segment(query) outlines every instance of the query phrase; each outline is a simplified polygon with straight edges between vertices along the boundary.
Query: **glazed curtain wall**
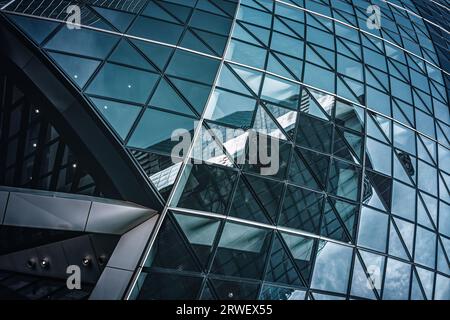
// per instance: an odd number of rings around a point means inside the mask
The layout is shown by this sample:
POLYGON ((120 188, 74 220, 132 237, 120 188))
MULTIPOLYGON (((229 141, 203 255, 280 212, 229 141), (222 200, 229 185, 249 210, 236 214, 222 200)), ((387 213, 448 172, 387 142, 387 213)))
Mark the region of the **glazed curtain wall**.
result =
POLYGON ((185 298, 204 299, 450 299, 450 223, 449 110, 445 79, 449 72, 441 69, 427 25, 411 1, 293 1, 243 0, 238 3, 230 1, 89 1, 82 7, 83 27, 72 34, 63 23, 65 0, 60 7, 49 9, 50 1, 28 6, 17 0, 2 11, 36 42, 84 95, 159 191, 166 204, 157 237, 151 237, 146 258, 130 288, 129 298, 146 299, 185 298), (223 153, 202 164, 192 164, 188 158, 174 165, 169 155, 173 145, 170 134, 179 127, 194 133, 193 151, 206 129, 248 128, 278 140, 280 147, 280 169, 275 176, 260 176, 260 165, 234 163, 235 152, 248 147, 247 141, 233 137, 218 142, 223 153), (368 29, 367 7, 377 4, 381 10, 381 29, 368 29))

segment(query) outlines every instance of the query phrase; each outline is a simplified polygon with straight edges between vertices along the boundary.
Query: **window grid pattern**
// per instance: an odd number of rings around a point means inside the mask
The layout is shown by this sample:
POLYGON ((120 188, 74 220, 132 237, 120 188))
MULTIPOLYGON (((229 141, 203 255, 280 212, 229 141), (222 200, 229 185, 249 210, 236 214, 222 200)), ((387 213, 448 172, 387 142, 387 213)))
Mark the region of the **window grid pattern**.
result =
MULTIPOLYGON (((208 247, 208 264, 197 265, 197 271, 186 272, 182 265, 163 267, 153 261, 173 255, 164 245, 168 240, 157 238, 132 295, 136 299, 173 298, 175 293, 162 293, 155 288, 150 296, 141 292, 152 285, 157 278, 166 273, 174 275, 176 281, 187 279, 197 283, 192 297, 203 299, 340 299, 448 299, 448 256, 445 249, 448 239, 441 224, 447 217, 448 188, 442 189, 438 181, 447 174, 436 153, 426 148, 428 139, 447 152, 448 141, 438 139, 437 127, 442 124, 433 115, 440 105, 449 112, 444 79, 437 80, 428 73, 420 72, 428 85, 415 85, 418 69, 413 63, 417 57, 361 32, 350 38, 344 27, 277 1, 242 1, 221 72, 204 115, 203 127, 225 132, 225 128, 252 128, 260 134, 281 140, 281 163, 286 163, 286 170, 277 177, 260 177, 253 166, 234 164, 225 168, 216 161, 209 165, 187 165, 174 193, 167 218, 177 224, 180 215, 189 220, 201 214, 207 219, 221 223, 208 247), (258 256, 253 256, 254 246, 236 231, 232 240, 228 230, 238 229, 246 223, 249 234, 269 232, 272 238, 269 247, 265 236, 259 237, 258 256), (260 202, 266 197, 254 190, 256 178, 273 187, 280 183, 282 191, 271 196, 270 208, 260 202), (300 242, 311 242, 309 258, 298 259, 300 242), (419 106, 417 96, 423 96, 425 87, 429 88, 426 111, 419 106), (226 178, 234 185, 234 193, 229 195, 229 185, 223 183, 226 178), (439 98, 430 92, 438 87, 442 88, 439 98), (430 127, 424 123, 424 114, 430 117, 430 127), (221 98, 235 102, 231 104, 221 104, 221 98), (434 202, 447 208, 432 209, 434 202), (411 135, 410 143, 403 139, 404 135, 411 135), (225 286, 217 285, 218 280, 229 283, 225 286), (265 259, 265 269, 260 266, 260 259, 265 259), (221 215, 213 217, 203 211, 221 215), (241 245, 233 247, 233 240, 241 245)), ((411 24, 410 29, 392 12, 392 24, 399 29, 383 31, 379 35, 417 55, 433 55, 434 49, 418 36, 413 40, 405 38, 403 27, 410 31, 421 27, 411 24), (418 50, 414 52, 407 41, 415 41, 418 50)), ((198 260, 197 243, 191 239, 184 223, 179 223, 178 237, 187 236, 184 243, 191 247, 191 260, 198 260)), ((227 137, 222 143, 225 156, 236 159, 236 148, 227 148, 230 141, 227 137)), ((321 6, 324 2, 308 1, 321 6)), ((424 25, 421 32, 428 34, 424 25)))
MULTIPOLYGON (((426 22, 412 13, 420 15, 413 1, 287 0, 283 1, 241 0, 235 17, 232 1, 171 1, 135 1, 135 9, 90 2, 82 8, 90 27, 113 31, 108 34, 85 27, 80 39, 103 43, 92 50, 77 52, 61 43, 66 28, 53 21, 44 20, 52 31, 45 35, 28 33, 92 102, 106 122, 129 149, 163 196, 171 201, 160 231, 130 296, 139 299, 177 298, 220 299, 450 299, 450 211, 449 124, 447 87, 448 71, 438 57, 426 22), (201 129, 252 128, 261 136, 268 136, 280 142, 280 170, 275 177, 258 176, 261 165, 237 164, 233 159, 248 146, 244 143, 237 149, 226 148, 238 138, 218 142, 223 153, 206 164, 175 167, 168 162, 171 129, 180 127, 194 132, 193 120, 200 120, 201 129), (382 29, 368 30, 366 9, 371 4, 380 5, 382 29), (217 19, 213 30, 202 27, 207 12, 217 19), (166 35, 148 33, 148 25, 165 25, 166 35), (154 138, 148 135, 151 127, 162 133, 154 138), (224 44, 231 29, 233 34, 226 49, 224 44), (225 59, 214 82, 223 53, 225 59), (184 169, 175 180, 179 167, 184 169)), ((17 7, 13 11, 58 19, 62 18, 17 7)), ((27 23, 22 16, 9 16, 27 32, 27 23)))

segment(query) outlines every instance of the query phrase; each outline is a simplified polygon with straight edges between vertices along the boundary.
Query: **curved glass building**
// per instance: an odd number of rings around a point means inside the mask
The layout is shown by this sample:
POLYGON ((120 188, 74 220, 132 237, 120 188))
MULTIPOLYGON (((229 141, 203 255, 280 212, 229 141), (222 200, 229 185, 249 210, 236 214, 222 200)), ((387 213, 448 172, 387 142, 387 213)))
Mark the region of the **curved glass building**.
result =
POLYGON ((6 287, 5 294, 28 298, 146 299, 261 299, 262 300, 384 299, 384 300, 450 300, 450 42, 448 17, 450 4, 447 0, 0 0, 0 235, 8 240, 0 244, 0 288, 6 287), (75 238, 92 237, 92 254, 66 253, 66 260, 57 260, 54 245, 75 238), (58 282, 65 283, 65 267, 79 262, 90 275, 82 295, 58 282), (70 220, 65 213, 65 199, 92 202, 85 211, 71 206, 70 220), (29 286, 18 286, 20 279, 44 288, 41 295, 29 293, 29 286), (85 213, 84 230, 73 220, 79 210, 85 213), (12 245, 13 235, 22 235, 24 245, 12 245), (47 230, 36 242, 33 230, 47 230), (26 217, 37 210, 43 219, 26 217), (38 252, 34 267, 31 251, 38 252), (48 198, 61 198, 55 205, 48 198), (34 202, 26 197, 42 197, 34 202))

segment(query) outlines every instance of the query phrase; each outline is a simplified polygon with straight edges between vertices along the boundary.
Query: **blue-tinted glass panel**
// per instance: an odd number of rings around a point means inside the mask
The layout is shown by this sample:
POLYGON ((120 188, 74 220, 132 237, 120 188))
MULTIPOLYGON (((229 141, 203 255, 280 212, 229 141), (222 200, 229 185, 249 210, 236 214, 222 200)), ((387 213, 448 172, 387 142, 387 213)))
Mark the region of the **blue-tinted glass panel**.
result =
POLYGON ((325 241, 320 241, 318 246, 313 276, 312 277, 311 287, 317 289, 339 293, 346 293, 347 290, 352 257, 352 248, 325 241))
POLYGON ((139 103, 145 103, 158 79, 159 75, 153 73, 125 67, 109 63, 107 63, 101 69, 87 89, 87 93, 139 103))
POLYGON ((62 28, 45 46, 45 48, 60 51, 69 52, 67 53, 78 54, 103 59, 111 50, 119 38, 118 36, 86 29, 76 29, 62 28))
POLYGON ((181 134, 190 132, 192 134, 194 127, 194 119, 168 113, 152 109, 147 109, 139 122, 128 143, 129 146, 139 148, 163 152, 171 155, 172 148, 179 142, 179 138, 181 134), (171 139, 173 133, 176 138, 173 142, 171 139))

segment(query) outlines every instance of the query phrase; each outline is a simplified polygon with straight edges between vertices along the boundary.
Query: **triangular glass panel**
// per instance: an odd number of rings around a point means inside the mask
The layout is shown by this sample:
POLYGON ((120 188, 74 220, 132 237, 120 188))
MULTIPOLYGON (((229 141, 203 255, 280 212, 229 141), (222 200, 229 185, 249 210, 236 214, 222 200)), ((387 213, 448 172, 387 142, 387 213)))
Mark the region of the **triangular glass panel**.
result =
POLYGON ((327 156, 311 151, 304 149, 297 149, 301 154, 306 162, 308 166, 315 176, 324 187, 325 187, 328 170, 330 158, 327 156))
POLYGON ((284 180, 286 176, 291 150, 292 152, 292 147, 291 143, 268 136, 250 131, 252 134, 253 145, 247 143, 246 148, 245 162, 242 167, 244 171, 260 174, 264 176, 271 175, 272 178, 284 180), (258 156, 253 150, 257 143, 261 143, 266 145, 267 155, 274 151, 279 154, 279 166, 274 166, 275 162, 269 161, 261 161, 262 157, 258 156))
POLYGON ((300 105, 300 112, 306 113, 317 117, 328 121, 329 119, 328 115, 327 114, 309 92, 305 89, 303 89, 302 95, 302 99, 300 105))
POLYGON ((279 221, 279 225, 302 230, 317 234, 320 230, 320 219, 322 208, 323 196, 319 193, 313 192, 300 188, 288 185, 285 196, 283 203, 283 209, 280 215, 279 221))
POLYGON ((321 189, 316 181, 316 179, 310 171, 310 170, 302 156, 300 156, 299 151, 295 150, 292 157, 290 168, 289 176, 289 180, 296 184, 308 187, 313 189, 320 190, 321 189))
POLYGON ((101 16, 95 11, 90 9, 90 7, 85 6, 81 6, 81 16, 83 19, 83 25, 88 25, 86 26, 94 27, 99 29, 112 31, 114 30, 107 21, 106 19, 101 16))
POLYGON ((102 115, 110 125, 118 134, 122 140, 125 140, 132 126, 141 110, 141 108, 136 106, 107 100, 94 98, 90 98, 93 103, 97 109, 102 115))
POLYGON ((346 40, 345 43, 349 49, 350 49, 357 59, 358 60, 362 62, 362 49, 360 45, 352 42, 353 41, 346 40))
POLYGON ((191 247, 200 261, 203 268, 206 269, 212 249, 213 244, 220 224, 219 220, 203 217, 183 215, 174 213, 173 215, 178 224, 189 242, 191 247))
POLYGON ((229 205, 231 194, 237 179, 236 172, 225 167, 220 166, 196 165, 188 164, 185 168, 180 179, 183 183, 178 184, 172 199, 170 205, 179 207, 216 213, 225 214, 229 205), (201 185, 198 181, 202 181, 201 185))
POLYGON ((450 181, 446 182, 444 179, 448 177, 450 178, 450 176, 449 175, 445 175, 445 173, 441 172, 440 171, 438 175, 439 181, 439 186, 440 194, 440 198, 445 201, 450 203, 450 188, 447 186, 450 185, 450 181))
POLYGON ((372 253, 365 251, 359 250, 362 260, 362 262, 366 267, 371 284, 375 289, 381 296, 382 279, 383 280, 385 265, 385 257, 372 253))
POLYGON ((450 260, 450 240, 444 237, 440 237, 440 238, 442 242, 442 244, 446 254, 447 254, 447 258, 449 258, 450 260))
POLYGON ((369 72, 367 67, 366 70, 366 80, 368 84, 369 82, 372 86, 381 91, 387 91, 376 78, 370 71, 369 72))
MULTIPOLYGON (((364 181, 364 191, 363 198, 362 202, 367 205, 374 207, 378 209, 386 211, 385 205, 384 205, 382 200, 381 199, 378 195, 378 193, 372 185, 368 177, 369 176, 365 176, 364 181)), ((366 173, 368 172, 367 170, 366 173)))
POLYGON ((211 87, 204 85, 190 82, 190 81, 181 80, 176 78, 170 77, 170 80, 174 85, 180 92, 191 104, 199 114, 202 114, 211 90, 211 87))
POLYGON ((236 4, 231 2, 213 1, 214 4, 225 12, 231 17, 233 17, 234 14, 236 9, 236 4))
MULTIPOLYGON (((378 88, 379 87, 381 91, 387 92, 389 87, 389 80, 388 76, 384 73, 372 67, 368 66, 367 65, 367 69, 370 71, 365 74, 368 75, 370 74, 379 84, 378 88)), ((371 83, 372 85, 372 81, 367 83, 371 83)))
POLYGON ((433 296, 434 275, 434 273, 432 272, 419 267, 416 267, 417 273, 428 300, 432 300, 433 296))
POLYGON ((340 126, 341 126, 360 132, 362 132, 364 128, 365 117, 364 113, 366 112, 360 107, 339 99, 336 101, 335 114, 335 123, 340 126))
POLYGON ((55 30, 59 23, 54 22, 40 19, 36 19, 23 16, 13 15, 8 14, 7 17, 12 20, 13 20, 14 24, 18 25, 30 38, 38 44, 40 44, 55 30))
POLYGON ((365 104, 364 84, 361 82, 342 75, 338 75, 345 83, 346 84, 357 99, 357 103, 361 104, 365 104))
MULTIPOLYGON (((440 141, 444 144, 450 144, 449 142, 448 142, 450 138, 448 139, 445 134, 443 129, 442 129, 440 124, 436 120, 436 126, 437 140, 440 141)), ((441 126, 445 129, 447 128, 443 125, 441 126)))
POLYGON ((378 126, 382 131, 389 141, 391 141, 391 120, 388 119, 378 114, 374 113, 370 113, 371 116, 378 125, 378 126))
POLYGON ((331 117, 335 103, 335 97, 331 95, 326 94, 316 90, 310 89, 309 88, 309 92, 316 102, 318 102, 322 109, 329 117, 331 117))
POLYGON ((275 15, 275 18, 273 22, 273 29, 287 35, 297 38, 303 38, 299 35, 304 35, 304 27, 299 29, 297 25, 299 24, 297 23, 290 23, 291 21, 282 17, 276 17, 275 15), (295 28, 291 27, 292 24, 295 28), (286 25, 286 24, 290 26, 286 26, 286 25), (290 30, 293 29, 295 30, 290 30))
POLYGON ((303 284, 301 280, 293 262, 286 251, 284 246, 279 238, 277 232, 274 236, 271 254, 268 264, 265 281, 281 283, 299 286, 303 284))
POLYGON ((192 11, 192 8, 171 3, 167 2, 163 2, 159 1, 158 4, 165 9, 173 16, 177 18, 181 23, 186 23, 190 16, 192 11))
POLYGON ((438 204, 437 199, 426 194, 422 192, 420 192, 420 194, 427 209, 428 209, 428 213, 429 213, 435 226, 437 226, 437 220, 438 204))
POLYGON ((409 253, 411 254, 413 249, 414 237, 414 224, 405 221, 397 218, 394 218, 394 222, 396 225, 398 229, 399 233, 400 236, 407 248, 409 253))
POLYGON ((361 51, 361 46, 350 41, 349 40, 339 39, 342 43, 346 45, 346 48, 353 54, 348 56, 353 57, 360 61, 361 61, 362 57, 361 51))
POLYGON ((149 259, 145 262, 147 267, 157 267, 168 268, 183 271, 195 271, 199 273, 200 269, 191 252, 188 248, 189 248, 187 241, 180 236, 171 218, 165 218, 157 237, 157 238, 153 246, 151 255, 154 259, 149 259))
POLYGON ((303 64, 302 60, 290 57, 280 53, 273 53, 273 55, 279 58, 286 69, 287 70, 291 72, 294 76, 294 78, 300 80, 302 76, 303 64))
POLYGON ((426 106, 421 97, 422 96, 418 94, 418 90, 417 89, 413 87, 413 95, 414 105, 421 110, 425 112, 430 113, 429 107, 426 106))
POLYGON ((425 300, 425 297, 423 293, 421 287, 420 289, 419 281, 417 277, 415 272, 413 272, 412 279, 411 289, 411 293, 410 300, 425 300))
POLYGON ((337 217, 332 207, 328 201, 326 201, 322 218, 321 226, 321 230, 320 234, 325 237, 345 242, 349 242, 349 238, 346 234, 345 230, 341 223, 337 217))
POLYGON ((316 118, 304 113, 300 113, 298 117, 296 143, 304 147, 309 148, 325 153, 330 153, 331 151, 332 140, 333 130, 333 125, 331 122, 316 118))
POLYGON ((233 30, 233 38, 245 41, 246 42, 256 45, 261 45, 256 36, 250 33, 248 30, 244 29, 238 21, 235 25, 234 29, 233 30))
POLYGON ((359 164, 362 151, 362 137, 354 134, 348 131, 343 131, 339 128, 335 126, 334 145, 333 154, 336 156, 359 164))
POLYGON ((271 1, 267 0, 259 0, 261 1, 256 1, 261 7, 267 11, 271 11, 273 10, 273 6, 271 1))
POLYGON ((273 53, 269 53, 268 63, 267 67, 267 71, 271 72, 284 77, 291 79, 295 77, 281 64, 273 53))
POLYGON ((253 226, 240 224, 228 221, 226 222, 218 245, 213 263, 211 267, 211 273, 245 278, 262 279, 265 272, 265 266, 270 249, 270 240, 273 233, 267 229, 257 228, 253 226))
POLYGON ((277 125, 262 105, 258 105, 256 114, 254 120, 253 124, 253 128, 255 131, 265 135, 271 136, 278 139, 288 140, 284 134, 277 125))
POLYGON ((331 23, 329 20, 317 15, 315 15, 308 13, 307 15, 307 19, 308 25, 311 25, 316 27, 317 28, 327 32, 333 32, 332 28, 333 28, 331 23))
POLYGON ((308 44, 306 48, 306 60, 307 60, 313 63, 328 69, 332 69, 332 68, 326 58, 323 57, 315 50, 311 48, 314 47, 308 44))
POLYGON ((444 253, 444 250, 442 246, 440 241, 438 241, 438 248, 437 263, 437 267, 438 271, 442 272, 448 275, 450 275, 450 263, 447 259, 444 253))
POLYGON ((212 13, 214 13, 220 15, 224 15, 226 16, 224 12, 207 0, 201 0, 197 2, 196 8, 199 9, 212 13))
POLYGON ((361 102, 359 97, 353 92, 352 92, 342 79, 342 78, 339 74, 337 77, 337 94, 343 97, 356 103, 365 104, 365 101, 361 102))
POLYGON ((204 42, 214 51, 216 55, 221 56, 223 55, 227 40, 227 38, 223 36, 200 30, 193 30, 192 32, 200 38, 204 42))
POLYGON ((333 199, 328 196, 329 201, 334 205, 335 211, 339 215, 350 235, 353 239, 356 229, 356 225, 355 223, 357 215, 359 211, 359 206, 339 200, 333 199))
POLYGON ((316 53, 319 55, 322 60, 326 62, 327 66, 333 68, 335 64, 335 53, 332 51, 316 46, 310 46, 310 47, 315 49, 316 53))
MULTIPOLYGON (((420 136, 420 139, 423 143, 428 151, 428 152, 431 157, 433 162, 436 163, 437 159, 437 147, 436 142, 423 136, 420 136)), ((439 146, 439 149, 443 148, 439 146)))
POLYGON ((95 6, 91 7, 100 15, 104 18, 121 32, 125 32, 133 19, 135 16, 131 14, 126 13, 122 11, 106 9, 107 8, 97 7, 93 7, 95 6))
POLYGON ((172 16, 166 11, 160 7, 156 2, 150 1, 147 6, 143 11, 142 14, 147 16, 150 17, 168 21, 170 22, 179 23, 179 21, 172 16))
POLYGON ((394 152, 393 160, 394 166, 394 178, 398 179, 410 185, 414 185, 415 177, 415 171, 411 161, 410 162, 411 157, 409 155, 405 153, 399 152, 396 150, 397 152, 394 152), (402 163, 400 162, 399 157, 403 159, 402 163), (405 166, 406 167, 408 168, 408 172, 406 170, 405 166))
POLYGON ((201 161, 207 162, 211 164, 215 164, 228 167, 234 167, 234 163, 227 153, 225 153, 222 144, 221 137, 216 136, 213 131, 206 128, 207 127, 202 126, 201 131, 194 143, 192 149, 191 156, 196 162, 201 161))
POLYGON ((339 53, 355 59, 359 59, 359 56, 354 53, 346 44, 342 39, 338 38, 337 39, 337 48, 339 53))
POLYGON ((363 139, 360 135, 354 134, 348 131, 344 131, 344 135, 343 133, 344 138, 347 142, 353 151, 357 158, 357 162, 361 160, 363 152, 363 139))
POLYGON ((181 168, 182 159, 174 156, 163 155, 151 152, 147 152, 131 149, 132 156, 138 162, 140 166, 145 172, 155 187, 164 199, 167 201, 179 172, 181 168))
POLYGON ((180 42, 180 46, 183 47, 193 50, 212 55, 215 55, 216 53, 206 46, 191 30, 187 30, 184 35, 182 41, 180 42))
POLYGON ((290 109, 283 108, 276 105, 267 103, 266 108, 270 113, 276 120, 277 124, 290 136, 288 137, 294 138, 296 122, 297 120, 297 112, 290 109))
POLYGON ((366 171, 367 175, 368 175, 373 187, 374 187, 377 192, 378 195, 382 197, 379 199, 381 199, 386 209, 383 209, 389 211, 391 207, 392 187, 392 178, 388 177, 369 171, 366 171))
POLYGON ((392 100, 393 113, 394 119, 395 119, 407 125, 412 126, 413 126, 414 121, 413 108, 406 104, 405 104, 394 98, 392 100))
POLYGON ((294 20, 287 19, 280 17, 276 17, 278 18, 274 21, 277 22, 277 20, 281 21, 289 27, 290 28, 286 28, 286 31, 282 30, 284 33, 303 39, 305 34, 305 25, 304 23, 300 23, 300 21, 297 16, 294 20))
POLYGON ((239 218, 258 222, 267 224, 271 224, 270 223, 266 215, 264 210, 256 199, 254 195, 243 178, 241 178, 239 182, 230 208, 229 215, 239 218))
POLYGON ((216 85, 219 87, 227 89, 244 94, 248 95, 252 95, 251 93, 242 83, 235 75, 230 69, 228 65, 224 65, 221 71, 216 85))
POLYGON ((149 59, 161 70, 163 70, 167 63, 174 49, 168 47, 155 44, 136 40, 133 40, 133 42, 145 55, 149 59))
POLYGON ((422 200, 420 196, 418 196, 417 205, 417 222, 422 225, 428 228, 433 229, 434 229, 429 216, 426 210, 422 200))
POLYGON ((248 182, 267 212, 271 218, 273 222, 276 222, 280 205, 284 183, 251 175, 245 175, 248 182))
POLYGON ((367 274, 362 265, 360 261, 358 256, 356 256, 354 265, 352 282, 351 287, 351 295, 368 299, 377 299, 374 292, 372 280, 368 278, 367 274))
POLYGON ((406 81, 408 81, 407 76, 408 72, 407 68, 403 68, 401 64, 395 62, 390 59, 388 59, 389 72, 394 76, 400 79, 402 79, 406 81))
POLYGON ((384 142, 389 143, 388 139, 386 137, 383 133, 383 132, 377 124, 377 123, 373 118, 369 111, 367 119, 367 134, 372 137, 384 142))
MULTIPOLYGON (((434 162, 430 155, 430 154, 427 147, 426 147, 422 141, 422 140, 419 135, 417 139, 417 154, 419 158, 423 160, 433 164, 434 162)), ((434 146, 434 143, 433 144, 434 146)))
POLYGON ((152 97, 150 101, 150 105, 172 111, 178 112, 189 115, 194 115, 193 111, 189 107, 183 100, 175 91, 169 83, 163 78, 161 78, 156 90, 152 97))
POLYGON ((48 53, 78 87, 82 88, 86 83, 99 65, 100 63, 99 61, 63 54, 48 52, 48 53))
POLYGON ((121 38, 110 33, 97 31, 88 28, 70 29, 62 26, 56 34, 51 37, 49 41, 45 43, 44 47, 49 50, 66 52, 66 53, 92 57, 101 60, 107 57, 111 51, 121 38))
POLYGON ((227 65, 230 66, 237 74, 254 93, 258 95, 261 84, 262 78, 262 73, 258 71, 256 71, 243 67, 235 65, 227 65))
POLYGON ((370 49, 375 51, 381 54, 384 54, 383 49, 383 45, 378 41, 376 41, 376 39, 368 36, 364 34, 362 36, 362 40, 365 46, 370 49), (373 39, 374 41, 371 40, 373 39))
POLYGON ((206 124, 213 132, 230 156, 230 157, 234 159, 237 164, 241 164, 244 162, 245 158, 246 145, 248 140, 248 136, 244 130, 226 127, 212 122, 207 121, 206 124))
POLYGON ((262 43, 267 46, 269 41, 270 35, 270 34, 269 30, 256 26, 248 24, 245 24, 245 28, 249 31, 251 35, 257 39, 262 43))
POLYGON ((129 44, 129 42, 124 39, 122 39, 117 47, 109 59, 109 61, 120 63, 154 71, 155 71, 155 68, 140 54, 129 44))
POLYGON ((285 242, 303 279, 308 286, 310 279, 312 267, 312 256, 314 245, 314 240, 300 236, 282 233, 282 238, 285 242))
POLYGON ((401 258, 407 260, 409 260, 409 258, 396 230, 391 221, 390 226, 389 245, 389 249, 388 251, 390 255, 401 258))

